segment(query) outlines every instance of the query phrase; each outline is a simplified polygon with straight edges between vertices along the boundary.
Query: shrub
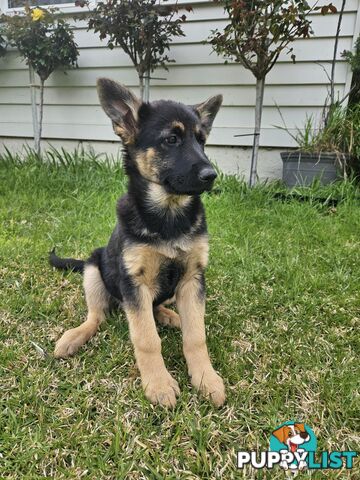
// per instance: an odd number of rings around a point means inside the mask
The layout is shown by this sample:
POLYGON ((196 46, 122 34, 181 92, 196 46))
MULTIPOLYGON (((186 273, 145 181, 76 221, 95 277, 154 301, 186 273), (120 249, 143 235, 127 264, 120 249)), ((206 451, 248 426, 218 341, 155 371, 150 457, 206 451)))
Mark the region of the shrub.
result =
POLYGON ((30 72, 36 72, 40 79, 40 91, 39 114, 36 110, 36 106, 33 101, 34 116, 34 131, 35 149, 39 154, 42 126, 44 87, 44 83, 55 69, 61 68, 65 69, 77 66, 77 58, 79 54, 76 43, 74 42, 73 33, 68 23, 53 10, 48 10, 37 8, 32 9, 27 6, 23 11, 12 15, 2 15, 1 19, 3 23, 3 34, 6 38, 9 44, 17 48, 20 54, 29 66, 30 72))
POLYGON ((353 73, 352 85, 349 94, 349 103, 355 105, 360 102, 360 35, 355 43, 355 47, 353 52, 345 50, 342 54, 342 57, 346 59, 350 66, 353 73))
MULTIPOLYGON (((257 163, 265 82, 266 77, 277 61, 281 52, 292 52, 291 43, 299 38, 308 38, 312 34, 311 23, 307 15, 320 8, 322 13, 336 12, 336 8, 331 4, 322 7, 312 6, 305 0, 274 0, 269 2, 248 0, 213 0, 217 3, 222 3, 229 22, 222 31, 214 30, 209 40, 216 53, 243 65, 247 69, 251 71, 256 79, 256 101, 254 138, 249 182, 250 186, 254 186, 257 176, 257 163)), ((295 55, 292 54, 292 60, 295 61, 295 55)))
POLYGON ((4 56, 6 52, 6 41, 3 34, 3 28, 0 24, 0 57, 4 56))
MULTIPOLYGON (((161 66, 167 69, 167 64, 174 61, 168 55, 171 38, 184 35, 180 24, 187 19, 185 15, 175 18, 178 11, 177 5, 161 5, 159 0, 109 0, 105 2, 99 2, 93 12, 90 13, 88 28, 99 34, 101 39, 107 39, 110 50, 119 45, 130 58, 136 69, 139 78, 140 94, 142 99, 144 92, 144 78, 149 79, 150 74, 156 67, 161 66)), ((188 5, 187 10, 192 10, 188 5)))

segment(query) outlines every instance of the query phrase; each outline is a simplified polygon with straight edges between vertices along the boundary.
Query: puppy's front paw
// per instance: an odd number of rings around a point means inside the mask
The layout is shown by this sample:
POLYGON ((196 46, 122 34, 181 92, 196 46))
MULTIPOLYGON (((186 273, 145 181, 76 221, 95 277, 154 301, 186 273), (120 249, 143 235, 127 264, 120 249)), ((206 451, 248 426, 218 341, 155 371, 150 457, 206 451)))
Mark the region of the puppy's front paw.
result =
POLYGON ((167 407, 174 407, 176 403, 176 397, 180 394, 180 390, 177 382, 166 369, 162 372, 157 372, 143 377, 142 380, 145 395, 151 403, 161 405, 167 407))
POLYGON ((224 382, 220 376, 216 373, 214 369, 210 366, 205 369, 198 369, 194 370, 190 373, 191 377, 191 382, 194 387, 207 397, 213 402, 215 406, 219 407, 223 405, 226 399, 224 382))
POLYGON ((86 337, 82 334, 78 327, 77 328, 71 329, 65 332, 62 336, 56 343, 54 353, 54 358, 67 358, 75 354, 79 349, 86 341, 86 337))

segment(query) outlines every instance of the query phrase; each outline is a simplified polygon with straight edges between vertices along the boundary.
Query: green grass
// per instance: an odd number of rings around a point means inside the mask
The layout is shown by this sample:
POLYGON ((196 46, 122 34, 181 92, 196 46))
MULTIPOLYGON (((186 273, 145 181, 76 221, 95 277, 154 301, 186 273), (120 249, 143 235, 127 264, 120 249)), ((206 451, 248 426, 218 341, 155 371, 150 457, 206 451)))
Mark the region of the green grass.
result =
MULTIPOLYGON (((312 426, 318 438, 319 450, 356 450, 359 446, 359 388, 360 246, 360 192, 349 182, 325 189, 315 187, 306 191, 311 200, 301 203, 295 200, 284 202, 274 199, 273 193, 282 187, 272 184, 250 190, 232 177, 220 177, 215 194, 205 196, 211 243, 211 252, 207 278, 207 322, 208 344, 215 367, 225 379, 228 397, 226 405, 218 410, 191 390, 181 349, 181 332, 160 328, 165 362, 181 386, 181 395, 175 409, 171 411, 150 405, 142 393, 124 314, 111 316, 96 337, 73 358, 66 361, 55 361, 51 356, 55 341, 64 330, 79 324, 86 314, 80 276, 51 270, 47 262, 47 253, 55 244, 60 254, 86 258, 93 248, 105 244, 114 226, 116 198, 127 188, 121 168, 89 159, 81 161, 81 155, 75 161, 69 157, 58 164, 60 155, 45 165, 33 158, 24 163, 8 156, 0 161, 0 454, 0 479, 187 479, 284 478, 283 471, 261 472, 236 470, 236 450, 267 449, 272 430, 285 420, 296 419, 312 426), (316 195, 340 200, 336 208, 316 201, 316 195), (50 353, 45 359, 35 350, 32 340, 50 353)), ((330 471, 303 474, 308 478, 360 478, 359 460, 352 471, 330 471)))

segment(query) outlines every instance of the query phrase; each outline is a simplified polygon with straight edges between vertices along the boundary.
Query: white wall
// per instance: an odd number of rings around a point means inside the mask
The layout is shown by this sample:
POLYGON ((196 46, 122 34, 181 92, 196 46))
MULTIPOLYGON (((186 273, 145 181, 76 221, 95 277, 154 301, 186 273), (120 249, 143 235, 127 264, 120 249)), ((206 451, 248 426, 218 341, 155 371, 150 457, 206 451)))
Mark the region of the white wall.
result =
MULTIPOLYGON (((236 64, 224 65, 223 60, 213 53, 210 46, 202 44, 213 28, 225 26, 226 22, 222 8, 211 2, 202 0, 193 2, 194 13, 187 13, 188 19, 184 26, 186 37, 174 40, 170 54, 177 62, 170 65, 169 73, 161 69, 154 73, 154 77, 165 77, 166 81, 152 80, 151 99, 168 98, 190 103, 196 103, 215 93, 224 93, 224 105, 217 118, 209 142, 211 146, 250 146, 253 137, 233 137, 237 134, 252 133, 255 96, 254 79, 249 71, 236 64)), ((75 26, 75 38, 80 48, 79 69, 65 73, 57 72, 52 75, 47 83, 45 98, 44 125, 43 131, 45 138, 98 141, 113 141, 114 137, 109 121, 99 106, 95 88, 96 77, 106 76, 120 81, 136 90, 137 76, 128 58, 120 49, 108 50, 93 32, 87 32, 85 22, 77 22, 75 26)), ((323 16, 317 13, 312 16, 315 38, 296 41, 294 46, 297 62, 294 66, 289 56, 283 55, 268 76, 265 97, 261 143, 262 147, 277 147, 284 148, 294 146, 294 142, 287 133, 276 128, 281 122, 276 105, 280 108, 289 129, 294 133, 308 114, 319 115, 327 95, 327 79, 324 68, 329 74, 338 15, 323 16)), ((0 59, 0 137, 30 138, 32 134, 28 71, 25 64, 20 61, 15 52, 11 52, 4 59, 0 59)), ((340 57, 340 52, 353 46, 355 32, 360 29, 358 23, 360 0, 347 0, 340 40, 336 73, 336 89, 342 97, 351 79, 349 70, 340 57)), ((340 9, 341 0, 334 0, 334 4, 340 9)))

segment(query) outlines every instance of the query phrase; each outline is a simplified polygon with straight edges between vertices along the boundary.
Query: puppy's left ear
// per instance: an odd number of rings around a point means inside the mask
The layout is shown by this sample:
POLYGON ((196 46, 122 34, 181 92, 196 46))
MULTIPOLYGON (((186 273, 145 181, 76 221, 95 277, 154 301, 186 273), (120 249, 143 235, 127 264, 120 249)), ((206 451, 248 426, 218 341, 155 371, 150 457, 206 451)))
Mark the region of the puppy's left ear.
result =
POLYGON ((202 124, 205 129, 207 134, 209 134, 211 130, 213 122, 219 110, 223 100, 223 95, 217 95, 210 98, 204 102, 193 106, 194 109, 200 118, 202 124))
POLYGON ((124 143, 127 144, 132 143, 137 133, 138 112, 141 102, 127 87, 112 80, 105 78, 101 78, 97 80, 97 89, 100 102, 103 109, 112 121, 114 130, 117 135, 120 136, 124 143))

